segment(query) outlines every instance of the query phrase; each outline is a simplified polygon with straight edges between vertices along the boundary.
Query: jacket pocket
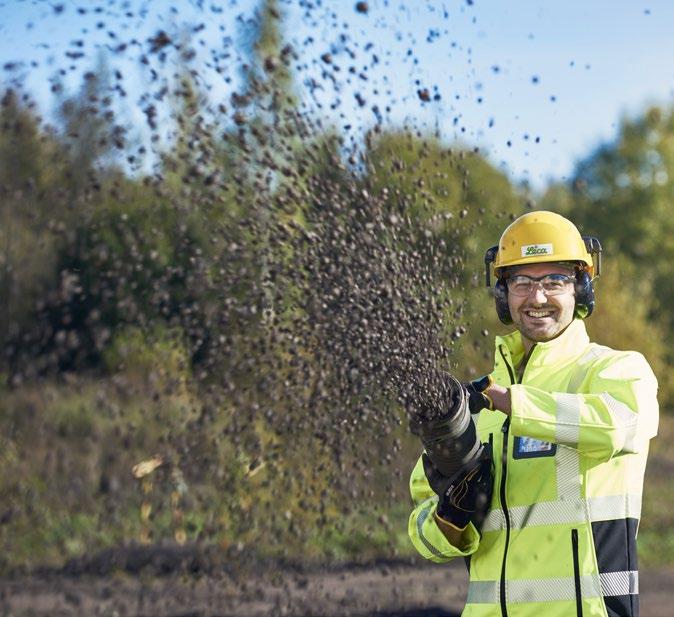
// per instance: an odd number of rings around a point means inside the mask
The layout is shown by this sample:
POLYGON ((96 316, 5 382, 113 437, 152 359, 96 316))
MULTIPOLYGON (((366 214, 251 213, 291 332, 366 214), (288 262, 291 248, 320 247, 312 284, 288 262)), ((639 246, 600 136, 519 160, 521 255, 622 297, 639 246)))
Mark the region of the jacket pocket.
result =
POLYGON ((571 532, 572 554, 573 558, 574 580, 576 604, 576 613, 577 617, 582 617, 583 612, 582 609, 582 599, 581 586, 579 561, 578 530, 573 528, 571 532))

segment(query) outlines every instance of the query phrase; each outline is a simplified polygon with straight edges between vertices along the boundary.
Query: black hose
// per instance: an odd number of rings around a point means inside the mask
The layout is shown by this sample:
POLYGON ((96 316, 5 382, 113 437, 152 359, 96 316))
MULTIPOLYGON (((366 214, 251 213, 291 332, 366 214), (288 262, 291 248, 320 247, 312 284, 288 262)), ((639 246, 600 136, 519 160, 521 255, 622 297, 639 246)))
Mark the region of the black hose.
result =
POLYGON ((410 420, 410 431, 421 439, 428 456, 438 471, 447 477, 451 477, 466 465, 479 458, 483 447, 477 435, 476 426, 469 409, 467 394, 461 383, 448 373, 442 373, 443 389, 445 393, 442 409, 437 409, 431 414, 420 414, 410 420))

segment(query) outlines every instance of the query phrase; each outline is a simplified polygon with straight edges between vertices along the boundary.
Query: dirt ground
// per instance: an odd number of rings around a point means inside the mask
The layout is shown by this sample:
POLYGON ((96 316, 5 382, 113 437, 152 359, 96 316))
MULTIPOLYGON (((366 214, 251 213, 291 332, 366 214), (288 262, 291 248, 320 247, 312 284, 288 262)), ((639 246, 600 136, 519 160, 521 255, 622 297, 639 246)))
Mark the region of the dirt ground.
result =
MULTIPOLYGON (((249 563, 241 570, 223 565, 204 567, 203 562, 181 560, 181 568, 170 567, 176 557, 156 554, 150 560, 129 558, 122 563, 110 559, 72 566, 60 571, 49 571, 0 579, 0 614, 4 616, 64 616, 68 615, 125 616, 287 616, 458 617, 466 594, 467 574, 461 561, 441 566, 414 560, 307 570, 296 566, 265 564, 258 568, 249 563)), ((641 571, 641 617, 671 617, 674 613, 674 569, 660 571, 641 571)))

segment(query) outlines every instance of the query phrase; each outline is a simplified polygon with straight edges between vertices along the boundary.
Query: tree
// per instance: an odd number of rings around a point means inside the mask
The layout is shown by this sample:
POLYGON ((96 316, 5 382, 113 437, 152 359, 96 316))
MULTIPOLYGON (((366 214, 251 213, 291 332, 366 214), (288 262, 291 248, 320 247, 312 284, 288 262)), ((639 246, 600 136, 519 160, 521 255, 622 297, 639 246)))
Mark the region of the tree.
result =
POLYGON ((242 32, 243 51, 247 61, 242 67, 241 71, 244 83, 242 102, 254 103, 258 113, 269 112, 275 119, 279 119, 285 111, 296 107, 297 99, 293 92, 293 76, 289 65, 294 55, 292 47, 284 44, 281 25, 282 15, 278 0, 262 0, 254 18, 242 32))
POLYGON ((45 285, 55 274, 54 258, 57 242, 57 235, 61 229, 61 195, 59 182, 63 151, 54 138, 43 131, 30 99, 12 90, 7 90, 2 98, 0 110, 0 296, 4 299, 0 305, 0 348, 6 351, 9 341, 15 338, 30 321, 30 314, 40 299, 45 285))
POLYGON ((482 290, 484 283, 484 253, 490 247, 496 244, 504 228, 524 210, 525 199, 510 183, 507 177, 476 152, 458 148, 450 148, 431 137, 421 138, 402 132, 391 132, 372 137, 366 155, 367 176, 365 185, 375 194, 384 192, 391 212, 414 220, 421 234, 432 239, 425 244, 434 248, 428 258, 440 260, 442 276, 452 288, 455 310, 451 320, 459 330, 456 335, 462 335, 459 323, 463 316, 470 315, 470 321, 477 324, 479 319, 474 318, 481 310, 485 297, 482 293, 475 294, 473 290, 482 290))
POLYGON ((59 88, 58 113, 62 128, 62 142, 65 147, 68 164, 64 183, 68 188, 71 202, 79 202, 79 209, 84 205, 83 200, 91 201, 92 196, 100 192, 101 175, 114 168, 115 155, 123 149, 125 129, 114 122, 113 103, 110 73, 105 56, 100 55, 94 69, 84 73, 81 87, 78 93, 72 96, 62 96, 59 88))
POLYGON ((638 275, 652 280, 657 293, 647 298, 634 297, 633 302, 649 302, 652 316, 662 315, 667 321, 670 341, 674 330, 674 314, 669 309, 674 299, 674 281, 671 275, 671 265, 674 258, 674 218, 670 212, 674 199, 674 113, 652 108, 639 118, 624 120, 616 140, 601 146, 592 154, 578 164, 571 183, 572 215, 584 233, 599 236, 608 255, 624 254, 635 264, 638 275))
POLYGON ((671 276, 671 264, 674 257, 674 219, 670 214, 674 197, 674 112, 653 108, 637 118, 624 120, 615 140, 601 145, 578 164, 570 183, 550 186, 539 203, 542 208, 559 212, 574 221, 585 235, 598 236, 604 249, 604 275, 596 282, 598 293, 597 314, 588 321, 589 329, 598 342, 622 349, 636 349, 644 353, 660 379, 661 401, 671 405, 673 393, 668 384, 668 368, 674 360, 671 350, 674 339, 674 314, 668 309, 674 299, 674 282, 671 276))

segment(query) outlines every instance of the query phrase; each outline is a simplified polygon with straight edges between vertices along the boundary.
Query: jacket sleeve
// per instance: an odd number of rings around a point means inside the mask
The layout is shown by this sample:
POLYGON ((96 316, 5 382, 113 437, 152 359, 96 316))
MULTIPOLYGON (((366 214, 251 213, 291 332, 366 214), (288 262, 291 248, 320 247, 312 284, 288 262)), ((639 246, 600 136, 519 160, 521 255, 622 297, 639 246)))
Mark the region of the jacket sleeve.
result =
POLYGON ((422 460, 420 456, 412 472, 410 480, 410 489, 413 502, 415 507, 409 519, 408 532, 412 542, 417 551, 425 558, 438 563, 446 562, 455 557, 464 557, 470 555, 476 551, 479 543, 479 533, 472 523, 468 525, 463 536, 466 542, 464 550, 451 545, 436 523, 434 515, 437 507, 438 498, 429 485, 424 472, 422 460))
POLYGON ((578 384, 570 384, 577 392, 549 392, 533 386, 519 384, 511 386, 511 430, 514 435, 527 436, 575 448, 584 456, 604 461, 621 454, 642 452, 647 446, 649 439, 656 435, 658 423, 657 381, 649 365, 641 354, 634 352, 617 352, 599 357, 586 368, 579 367, 582 378, 578 384))

